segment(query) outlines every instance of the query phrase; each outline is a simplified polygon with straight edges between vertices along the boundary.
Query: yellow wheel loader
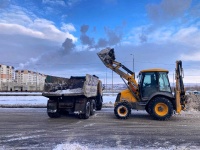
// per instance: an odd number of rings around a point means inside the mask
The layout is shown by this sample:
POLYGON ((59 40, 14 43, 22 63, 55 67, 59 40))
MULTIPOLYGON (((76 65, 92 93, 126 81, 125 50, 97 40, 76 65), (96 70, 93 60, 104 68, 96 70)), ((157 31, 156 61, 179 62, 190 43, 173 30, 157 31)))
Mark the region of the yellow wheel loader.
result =
POLYGON ((146 110, 148 114, 150 114, 154 119, 159 120, 167 120, 175 113, 180 113, 185 107, 185 91, 183 81, 182 61, 176 61, 176 67, 175 71, 176 85, 174 89, 174 96, 172 91, 168 77, 168 70, 162 69, 151 69, 143 70, 139 72, 139 79, 136 83, 135 77, 135 73, 123 65, 119 62, 115 61, 115 56, 114 49, 110 48, 107 48, 102 50, 97 54, 105 66, 109 68, 119 75, 127 86, 127 89, 120 92, 117 96, 114 106, 114 113, 118 119, 127 119, 131 113, 131 109, 142 110, 146 110))

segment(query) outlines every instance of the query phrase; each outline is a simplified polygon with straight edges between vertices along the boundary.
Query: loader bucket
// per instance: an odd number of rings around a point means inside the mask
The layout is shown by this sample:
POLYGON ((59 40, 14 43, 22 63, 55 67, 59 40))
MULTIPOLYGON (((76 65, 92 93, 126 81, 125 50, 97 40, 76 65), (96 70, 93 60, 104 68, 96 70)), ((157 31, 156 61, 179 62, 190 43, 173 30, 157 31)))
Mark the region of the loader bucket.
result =
POLYGON ((114 60, 115 60, 115 55, 113 47, 111 50, 111 48, 107 48, 102 50, 98 53, 97 54, 103 63, 107 66, 108 65, 112 65, 114 60))

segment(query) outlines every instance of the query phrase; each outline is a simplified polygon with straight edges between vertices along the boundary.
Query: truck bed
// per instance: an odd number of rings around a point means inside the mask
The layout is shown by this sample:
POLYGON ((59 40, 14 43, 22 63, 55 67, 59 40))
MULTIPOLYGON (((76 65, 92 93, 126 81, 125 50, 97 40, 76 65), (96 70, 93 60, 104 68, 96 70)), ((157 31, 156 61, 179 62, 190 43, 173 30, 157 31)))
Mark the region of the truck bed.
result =
POLYGON ((53 96, 78 96, 82 95, 86 97, 93 97, 97 96, 97 90, 99 79, 95 76, 87 74, 85 75, 87 76, 79 77, 72 77, 64 82, 60 83, 55 83, 55 80, 54 83, 46 83, 45 86, 45 91, 41 94, 44 96, 49 98, 53 96))

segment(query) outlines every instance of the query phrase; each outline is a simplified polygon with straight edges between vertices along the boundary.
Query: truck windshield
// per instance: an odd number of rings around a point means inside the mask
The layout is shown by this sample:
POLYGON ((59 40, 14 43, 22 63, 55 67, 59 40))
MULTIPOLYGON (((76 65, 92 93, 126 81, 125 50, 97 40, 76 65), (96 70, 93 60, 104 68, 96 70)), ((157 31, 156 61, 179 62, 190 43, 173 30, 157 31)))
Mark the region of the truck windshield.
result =
POLYGON ((167 73, 163 72, 165 73, 159 73, 159 89, 160 91, 171 92, 170 84, 168 78, 167 73))

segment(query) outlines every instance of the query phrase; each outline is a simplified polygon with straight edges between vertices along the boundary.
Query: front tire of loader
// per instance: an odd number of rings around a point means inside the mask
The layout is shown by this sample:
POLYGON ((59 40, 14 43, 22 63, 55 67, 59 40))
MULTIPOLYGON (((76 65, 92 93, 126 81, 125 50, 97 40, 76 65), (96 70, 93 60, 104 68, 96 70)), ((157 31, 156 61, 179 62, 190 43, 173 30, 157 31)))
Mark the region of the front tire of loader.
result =
POLYGON ((131 113, 131 109, 130 105, 126 102, 121 102, 119 103, 115 106, 114 111, 115 116, 119 119, 128 119, 131 113))
POLYGON ((149 109, 148 109, 150 113, 150 114, 154 119, 162 121, 170 119, 170 118, 173 114, 173 106, 171 102, 166 98, 162 97, 157 97, 150 103, 149 104, 149 109))

